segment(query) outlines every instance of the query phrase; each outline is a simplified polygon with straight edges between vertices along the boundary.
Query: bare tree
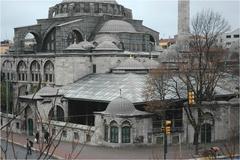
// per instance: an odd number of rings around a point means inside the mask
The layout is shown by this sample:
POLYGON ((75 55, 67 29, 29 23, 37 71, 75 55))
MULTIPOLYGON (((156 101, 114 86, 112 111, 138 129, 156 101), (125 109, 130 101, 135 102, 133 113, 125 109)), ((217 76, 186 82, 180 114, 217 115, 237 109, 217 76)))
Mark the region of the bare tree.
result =
MULTIPOLYGON (((66 123, 65 126, 61 127, 58 131, 58 132, 49 136, 49 141, 45 143, 44 141, 40 141, 39 145, 38 143, 38 147, 39 157, 36 159, 48 159, 52 157, 56 149, 59 145, 62 139, 63 130, 64 130, 68 123, 66 123)), ((7 122, 1 126, 0 131, 1 129, 1 133, 5 128, 6 140, 6 145, 5 147, 1 146, 1 150, 4 155, 4 158, 8 159, 7 158, 7 152, 9 148, 8 145, 11 137, 11 146, 13 151, 14 157, 15 159, 19 158, 16 155, 14 145, 13 135, 12 124, 19 116, 23 115, 25 111, 26 111, 30 104, 28 103, 26 105, 22 107, 19 111, 15 112, 13 116, 7 118, 7 122)), ((42 119, 42 116, 38 109, 37 105, 35 108, 36 110, 36 114, 37 120, 36 125, 39 125, 42 129, 44 125, 48 130, 49 133, 52 125, 52 117, 50 117, 47 121, 42 119)), ((31 99, 29 102, 34 101, 34 99, 37 93, 40 89, 42 85, 41 80, 41 76, 37 87, 33 94, 31 99)), ((19 93, 18 93, 16 106, 13 108, 17 108, 19 104, 19 93)), ((54 101, 52 108, 53 107, 55 107, 56 97, 57 99, 58 93, 57 91, 54 101)), ((26 159, 28 158, 27 156, 26 159)))
POLYGON ((196 102, 195 107, 197 107, 197 117, 194 117, 190 105, 185 105, 184 109, 190 123, 194 129, 194 139, 195 151, 198 155, 198 148, 200 128, 203 122, 205 114, 202 109, 202 102, 205 101, 213 100, 215 95, 215 91, 214 90, 220 77, 224 70, 223 66, 221 64, 225 52, 221 47, 217 46, 217 38, 228 30, 229 26, 225 19, 221 15, 210 10, 203 10, 194 17, 192 21, 192 34, 190 38, 189 49, 190 52, 186 53, 183 57, 187 60, 188 64, 180 65, 179 68, 180 69, 179 76, 180 78, 188 88, 190 90, 194 92, 196 102))
POLYGON ((194 137, 195 153, 198 154, 198 148, 199 140, 200 128, 204 120, 205 114, 202 108, 203 107, 202 102, 205 101, 212 101, 215 97, 215 90, 216 85, 224 70, 223 66, 221 65, 225 52, 226 51, 217 45, 217 38, 224 33, 229 29, 229 25, 221 15, 210 10, 203 10, 194 17, 192 21, 192 32, 189 38, 189 51, 182 52, 177 54, 175 58, 175 62, 179 69, 171 73, 169 69, 163 68, 165 67, 159 69, 159 74, 153 73, 155 74, 150 73, 150 81, 148 80, 146 85, 149 89, 145 91, 145 97, 150 100, 150 105, 155 104, 153 100, 157 96, 161 103, 158 103, 158 106, 154 106, 153 108, 159 107, 163 109, 167 106, 164 98, 169 89, 171 90, 175 89, 175 93, 179 99, 183 98, 181 95, 181 91, 184 87, 189 90, 193 91, 196 97, 194 106, 186 105, 184 106, 184 110, 187 117, 194 130, 194 137), (196 107, 197 111, 197 116, 194 116, 193 112, 196 107), (173 82, 170 87, 169 84, 164 82, 169 82, 170 80, 173 82), (179 77, 177 79, 173 77, 179 77), (165 72, 167 74, 162 74, 165 72), (161 77, 164 76, 165 78, 161 77))

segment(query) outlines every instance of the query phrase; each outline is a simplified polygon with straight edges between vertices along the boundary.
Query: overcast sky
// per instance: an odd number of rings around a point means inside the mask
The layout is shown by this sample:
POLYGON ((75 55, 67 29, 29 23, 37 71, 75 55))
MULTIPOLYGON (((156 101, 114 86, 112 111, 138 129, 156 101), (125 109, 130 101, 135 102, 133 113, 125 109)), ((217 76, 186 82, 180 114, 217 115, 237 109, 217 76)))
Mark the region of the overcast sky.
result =
MULTIPOLYGON (((160 34, 160 38, 168 38, 169 36, 173 37, 177 32, 177 0, 116 0, 121 4, 128 8, 132 9, 134 19, 141 19, 145 25, 159 32, 160 34)), ((36 24, 36 19, 40 19, 47 18, 48 14, 48 8, 56 4, 61 2, 63 0, 0 0, 1 24, 0 32, 1 32, 0 40, 8 39, 12 39, 14 32, 13 28, 23 26, 36 24)), ((213 11, 218 12, 228 21, 231 26, 232 31, 233 30, 240 27, 240 0, 190 0, 191 16, 192 17, 198 12, 204 9, 212 9, 213 11)))

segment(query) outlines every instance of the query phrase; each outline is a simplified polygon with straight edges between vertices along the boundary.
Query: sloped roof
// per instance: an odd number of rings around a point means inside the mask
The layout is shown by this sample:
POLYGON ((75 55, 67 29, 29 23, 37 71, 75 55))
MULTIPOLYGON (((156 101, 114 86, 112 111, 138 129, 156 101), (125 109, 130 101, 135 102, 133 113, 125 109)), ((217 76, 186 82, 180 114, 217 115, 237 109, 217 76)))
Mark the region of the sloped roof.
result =
POLYGON ((144 67, 148 69, 154 69, 155 67, 155 69, 159 67, 159 62, 155 61, 157 60, 149 59, 145 59, 143 62, 144 67))
MULTIPOLYGON (((145 98, 143 94, 146 84, 147 78, 147 74, 140 74, 128 73, 126 74, 95 74, 89 75, 72 84, 67 85, 62 88, 62 92, 60 89, 60 93, 64 93, 64 97, 70 99, 97 101, 109 102, 113 100, 118 97, 121 89, 122 95, 133 103, 140 103, 145 102, 145 98)), ((216 95, 226 95, 235 93, 236 91, 235 87, 238 86, 238 79, 232 79, 228 76, 222 78, 225 80, 220 80, 218 84, 215 89, 216 95), (227 88, 225 82, 232 88, 227 88)), ((175 99, 179 99, 174 89, 174 85, 176 80, 178 83, 178 87, 179 93, 181 98, 187 98, 187 87, 181 81, 178 77, 174 77, 174 81, 172 80, 167 81, 169 88, 166 94, 165 100, 175 99)))
POLYGON ((106 3, 117 4, 116 0, 65 0, 61 1, 64 3, 75 2, 87 2, 100 3, 106 3))
POLYGON ((120 63, 117 67, 113 68, 116 70, 143 70, 147 69, 143 66, 143 63, 131 57, 129 58, 128 58, 120 63))
POLYGON ((121 20, 108 20, 110 21, 105 22, 102 28, 100 29, 99 33, 103 32, 106 33, 118 33, 122 32, 137 33, 137 32, 133 26, 131 26, 133 25, 125 21, 121 20))
POLYGON ((33 99, 37 100, 38 99, 42 99, 44 97, 54 96, 58 95, 62 95, 60 92, 59 88, 55 88, 48 86, 46 86, 42 88, 35 94, 36 95, 32 94, 20 96, 20 98, 27 99, 33 99))
POLYGON ((83 78, 76 82, 72 84, 65 86, 64 87, 62 93, 65 92, 64 97, 71 99, 83 99, 96 101, 100 101, 109 102, 118 97, 119 97, 120 92, 120 88, 122 92, 122 95, 133 103, 142 102, 144 102, 144 99, 142 95, 142 90, 145 83, 146 78, 144 77, 147 75, 129 73, 127 74, 93 74, 83 78))

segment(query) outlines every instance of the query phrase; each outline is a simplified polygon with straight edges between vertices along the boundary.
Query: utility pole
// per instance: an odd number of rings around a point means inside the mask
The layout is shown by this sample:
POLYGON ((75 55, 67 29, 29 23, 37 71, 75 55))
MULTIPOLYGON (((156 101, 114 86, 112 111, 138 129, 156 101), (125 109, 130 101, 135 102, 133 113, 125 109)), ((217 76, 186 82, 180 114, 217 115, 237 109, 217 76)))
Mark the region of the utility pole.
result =
POLYGON ((167 148, 167 135, 165 131, 164 132, 164 160, 166 160, 167 148))

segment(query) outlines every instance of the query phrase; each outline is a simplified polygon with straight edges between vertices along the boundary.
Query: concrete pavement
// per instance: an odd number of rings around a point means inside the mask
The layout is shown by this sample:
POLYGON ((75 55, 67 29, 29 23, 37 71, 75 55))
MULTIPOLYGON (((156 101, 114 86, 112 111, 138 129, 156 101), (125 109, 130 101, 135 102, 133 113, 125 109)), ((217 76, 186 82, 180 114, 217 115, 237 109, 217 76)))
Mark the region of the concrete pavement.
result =
MULTIPOLYGON (((75 150, 70 158, 74 158, 79 152, 81 150, 80 154, 77 157, 77 159, 162 159, 163 157, 163 145, 149 146, 128 147, 118 148, 113 148, 101 146, 94 146, 78 144, 75 149, 75 150)), ((167 158, 170 159, 189 159, 193 158, 192 152, 193 153, 194 153, 193 149, 195 149, 191 146, 183 145, 181 146, 181 150, 182 152, 180 154, 180 149, 179 145, 171 145, 173 146, 168 146, 168 151, 167 158)), ((61 142, 60 144, 54 153, 54 157, 61 159, 65 159, 68 157, 72 150, 72 143, 66 142, 61 142)), ((13 134, 13 142, 23 146, 26 146, 26 140, 27 136, 23 134, 13 134)), ((1 138, 6 138, 6 136, 5 132, 1 132, 1 138)), ((35 143, 33 148, 36 150, 39 150, 39 146, 35 143)), ((33 136, 32 139, 33 141, 33 136)))

